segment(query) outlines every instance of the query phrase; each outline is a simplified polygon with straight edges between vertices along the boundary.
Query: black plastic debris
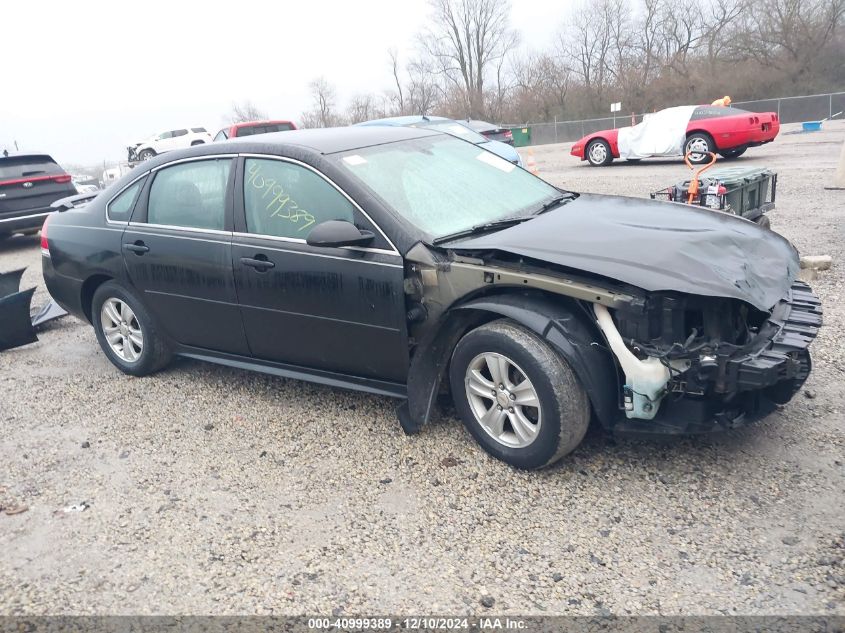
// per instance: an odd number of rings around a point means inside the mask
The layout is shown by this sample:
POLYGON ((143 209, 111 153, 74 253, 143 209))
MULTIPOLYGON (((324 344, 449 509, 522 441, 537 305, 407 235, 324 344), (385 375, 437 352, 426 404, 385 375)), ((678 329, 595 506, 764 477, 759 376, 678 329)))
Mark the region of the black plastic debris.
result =
POLYGON ((37 341, 36 328, 51 320, 58 318, 68 313, 52 300, 40 308, 31 309, 30 305, 35 288, 19 291, 20 281, 25 269, 20 269, 0 274, 0 351, 26 345, 37 341))

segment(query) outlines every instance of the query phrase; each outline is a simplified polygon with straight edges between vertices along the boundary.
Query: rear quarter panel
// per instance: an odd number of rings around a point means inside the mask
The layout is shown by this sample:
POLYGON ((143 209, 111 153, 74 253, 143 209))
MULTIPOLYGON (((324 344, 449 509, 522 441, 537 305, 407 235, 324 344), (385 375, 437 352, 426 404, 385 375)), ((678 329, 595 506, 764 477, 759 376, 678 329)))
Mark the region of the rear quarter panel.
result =
POLYGON ((105 223, 104 200, 95 200, 87 206, 52 214, 48 226, 49 257, 42 257, 42 266, 46 285, 52 297, 70 312, 81 318, 87 318, 82 300, 82 289, 85 281, 97 275, 120 280, 125 279, 125 269, 122 257, 121 240, 125 225, 105 223))
POLYGON ((688 133, 699 131, 707 132, 714 140, 718 149, 722 150, 735 148, 769 141, 774 139, 779 131, 779 121, 774 113, 758 113, 750 112, 726 117, 720 117, 691 121, 686 129, 688 133))

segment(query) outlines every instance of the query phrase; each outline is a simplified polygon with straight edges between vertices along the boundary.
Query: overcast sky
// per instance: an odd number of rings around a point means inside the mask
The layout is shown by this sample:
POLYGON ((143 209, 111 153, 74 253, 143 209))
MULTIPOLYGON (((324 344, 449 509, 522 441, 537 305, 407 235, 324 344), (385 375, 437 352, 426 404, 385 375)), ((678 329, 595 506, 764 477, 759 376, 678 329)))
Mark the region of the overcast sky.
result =
MULTIPOLYGON (((3 0, 0 39, 4 50, 18 52, 14 60, 7 57, 0 87, 0 148, 17 143, 21 150, 49 151, 59 162, 88 164, 124 159, 127 144, 165 129, 203 125, 213 134, 221 127, 233 101, 249 99, 273 118, 297 119, 310 105, 308 82, 322 74, 337 87, 340 106, 354 94, 392 88, 388 49, 395 46, 405 58, 413 51, 416 33, 423 27, 429 10, 425 0, 348 0, 200 2, 150 0, 131 2, 89 0, 37 3, 27 0, 3 0)), ((568 2, 545 0, 513 0, 512 25, 520 31, 524 47, 543 48, 550 43, 568 2)))

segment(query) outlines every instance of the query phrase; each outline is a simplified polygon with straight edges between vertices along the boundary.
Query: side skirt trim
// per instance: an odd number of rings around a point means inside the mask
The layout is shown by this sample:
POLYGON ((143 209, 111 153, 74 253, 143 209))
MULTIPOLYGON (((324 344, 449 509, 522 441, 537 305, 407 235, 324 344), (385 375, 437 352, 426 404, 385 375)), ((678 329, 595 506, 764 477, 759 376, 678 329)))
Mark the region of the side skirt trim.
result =
POLYGON ((344 374, 267 361, 230 354, 222 353, 186 346, 178 346, 174 352, 177 356, 218 364, 235 368, 253 371, 330 386, 397 398, 407 398, 407 389, 405 384, 346 375, 344 374))

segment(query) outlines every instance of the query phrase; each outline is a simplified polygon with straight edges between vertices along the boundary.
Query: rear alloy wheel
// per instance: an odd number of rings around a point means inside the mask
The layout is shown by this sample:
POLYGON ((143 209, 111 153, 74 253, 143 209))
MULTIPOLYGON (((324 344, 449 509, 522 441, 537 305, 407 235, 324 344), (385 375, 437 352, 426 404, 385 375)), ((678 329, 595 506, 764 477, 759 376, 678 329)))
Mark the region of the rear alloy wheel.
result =
POLYGON ((99 344, 110 361, 125 373, 137 376, 147 375, 160 369, 168 363, 171 357, 169 348, 162 336, 160 336, 151 317, 135 294, 114 282, 110 281, 103 284, 95 291, 92 301, 91 317, 99 344))
POLYGON ((155 150, 149 149, 145 149, 138 156, 140 161, 146 161, 150 160, 156 156, 155 150))
POLYGON ((610 164, 612 162, 613 158, 609 144, 605 141, 601 139, 597 139, 590 142, 586 149, 587 161, 593 166, 604 166, 610 164))
POLYGON ((456 347, 450 365, 450 384, 456 407, 467 429, 488 453, 518 468, 533 469, 549 465, 576 448, 583 438, 589 424, 590 406, 586 393, 572 370, 563 358, 536 334, 509 320, 499 320, 477 328, 463 337, 456 347))
POLYGON ((715 143, 710 135, 702 132, 698 132, 690 135, 687 139, 684 148, 684 155, 689 154, 689 161, 693 164, 703 164, 709 162, 711 158, 710 154, 716 151, 715 143))

